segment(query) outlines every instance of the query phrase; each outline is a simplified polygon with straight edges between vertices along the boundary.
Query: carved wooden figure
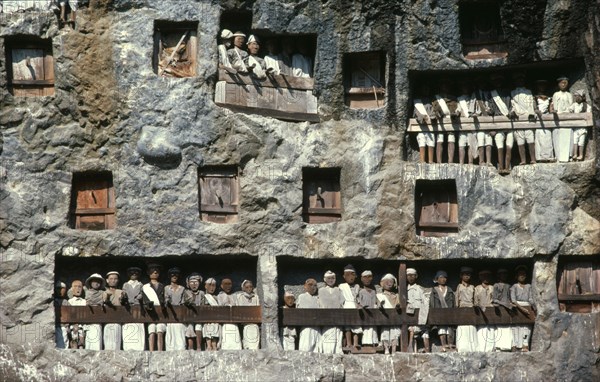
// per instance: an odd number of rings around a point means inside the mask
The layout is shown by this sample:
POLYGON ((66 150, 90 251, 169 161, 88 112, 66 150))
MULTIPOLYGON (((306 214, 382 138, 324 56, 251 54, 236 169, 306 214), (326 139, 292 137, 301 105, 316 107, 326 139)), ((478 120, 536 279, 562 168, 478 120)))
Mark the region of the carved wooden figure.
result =
MULTIPOLYGON (((569 108, 573 103, 573 95, 568 91, 569 85, 569 79, 566 77, 559 77, 557 80, 559 90, 553 94, 551 103, 549 108, 550 112, 556 115, 567 113, 569 113, 569 108)), ((554 149, 556 157, 559 162, 568 162, 572 146, 572 129, 568 128, 559 128, 553 130, 553 137, 554 149)))
POLYGON ((265 71, 266 69, 266 65, 264 59, 259 56, 260 45, 259 39, 254 35, 250 35, 248 39, 247 46, 248 51, 249 55, 247 57, 246 65, 249 71, 259 79, 265 79, 266 75, 265 71))
MULTIPOLYGON (((543 162, 554 162, 555 160, 552 136, 552 130, 544 128, 539 128, 535 130, 535 146, 536 160, 543 162)), ((550 103, 551 99, 548 94, 548 80, 536 80, 535 103, 535 112, 540 120, 544 115, 549 113, 550 103)))
MULTIPOLYGON (((203 334, 205 339, 206 345, 206 350, 210 351, 214 351, 218 350, 219 339, 221 335, 221 325, 217 323, 206 323, 203 327, 203 334)), ((217 283, 215 279, 211 277, 205 281, 205 301, 207 305, 214 306, 218 306, 219 304, 217 299, 216 292, 217 283)))
MULTIPOLYGON (((70 348, 75 349, 81 349, 85 348, 85 334, 84 325, 73 323, 69 324, 69 338, 70 348)), ((79 280, 74 280, 71 284, 71 289, 72 297, 68 301, 68 305, 75 306, 86 306, 86 301, 84 295, 83 282, 79 280)))
MULTIPOLYGON (((477 108, 476 107, 479 100, 476 97, 476 93, 471 91, 471 87, 465 79, 460 82, 461 95, 457 98, 458 106, 462 118, 476 117, 477 108)), ((477 144, 477 132, 460 132, 458 141, 459 149, 459 163, 464 164, 465 153, 468 157, 468 164, 473 164, 474 159, 478 157, 477 144)))
MULTIPOLYGON (((420 124, 429 124, 434 120, 438 120, 433 110, 432 101, 430 97, 430 90, 429 83, 423 79, 419 86, 417 98, 414 98, 413 102, 414 106, 414 116, 420 124)), ((434 155, 435 137, 433 132, 425 131, 420 131, 417 135, 417 141, 419 148, 420 163, 434 163, 434 155)))
MULTIPOLYGON (((479 277, 481 284, 475 287, 474 298, 474 305, 478 307, 484 315, 488 307, 493 307, 492 300, 493 302, 493 286, 491 280, 492 273, 488 270, 483 270, 479 272, 479 277)), ((477 327, 477 351, 490 352, 495 349, 496 333, 497 330, 495 326, 491 325, 481 325, 477 327)))
MULTIPOLYGON (((456 290, 456 307, 474 307, 474 286, 470 284, 470 281, 473 270, 468 267, 461 267, 460 274, 460 282, 456 290)), ((457 327, 456 338, 456 347, 458 352, 471 352, 477 350, 477 336, 476 327, 472 325, 460 325, 457 327)))
MULTIPOLYGON (((508 272, 504 267, 497 270, 497 282, 493 285, 492 302, 492 306, 499 307, 501 306, 507 309, 512 309, 512 304, 510 300, 510 286, 507 282, 508 272)), ((498 325, 494 347, 495 351, 510 351, 512 347, 512 331, 509 325, 498 325)))
MULTIPOLYGON (((186 284, 188 289, 184 292, 184 304, 192 309, 206 304, 204 292, 199 289, 202 282, 202 276, 194 271, 186 279, 186 284)), ((187 342, 187 349, 190 350, 196 349, 198 351, 202 351, 202 346, 203 324, 198 324, 188 323, 186 326, 185 335, 187 342)))
MULTIPOLYGON (((150 279, 149 283, 143 285, 142 290, 142 301, 146 310, 153 311, 155 307, 160 308, 164 307, 165 303, 165 287, 159 280, 161 267, 157 264, 149 264, 148 266, 147 273, 150 279)), ((162 323, 152 323, 148 325, 147 330, 149 334, 148 341, 150 351, 160 351, 164 350, 164 335, 166 331, 166 324, 162 323)))
MULTIPOLYGON (((343 308, 350 309, 354 309, 358 308, 358 298, 360 287, 356 282, 356 271, 352 265, 348 264, 344 269, 343 276, 345 282, 340 284, 339 287, 341 291, 344 299, 343 308)), ((359 336, 363 331, 361 327, 344 327, 345 343, 348 348, 352 347, 353 348, 348 350, 357 350, 359 347, 359 336)))
MULTIPOLYGON (((325 286, 319 289, 319 308, 330 308, 337 309, 342 308, 345 301, 342 291, 336 285, 336 274, 328 270, 324 275, 325 286)), ((342 342, 343 332, 338 326, 329 327, 323 327, 321 343, 322 343, 322 352, 328 354, 342 354, 342 342)))
MULTIPOLYGON (((245 324, 243 327, 242 343, 244 349, 257 350, 260 348, 260 327, 256 324, 245 324)), ((237 305, 242 306, 260 306, 260 301, 258 296, 255 292, 253 283, 249 280, 244 280, 241 285, 242 292, 237 297, 237 305)))
MULTIPOLYGON (((141 351, 145 350, 146 338, 145 328, 143 323, 126 323, 122 325, 123 345, 123 351, 132 350, 141 351)), ((139 280, 142 270, 138 267, 128 267, 127 272, 129 279, 122 287, 123 292, 126 294, 127 298, 125 305, 135 306, 140 304, 143 298, 142 295, 142 287, 143 285, 139 280)))
MULTIPOLYGON (((430 299, 430 308, 453 308, 455 305, 455 295, 451 288, 446 285, 448 277, 447 273, 441 270, 436 273, 434 281, 437 285, 432 288, 430 299)), ((445 352, 449 350, 453 350, 454 346, 452 342, 452 329, 447 326, 439 326, 437 329, 441 344, 441 351, 445 352)))
MULTIPOLYGON (((524 120, 535 121, 535 113, 534 109, 535 103, 532 93, 529 89, 525 88, 525 73, 518 72, 513 76, 515 87, 511 92, 512 115, 515 119, 524 120)), ((534 133, 532 129, 517 129, 514 134, 518 147, 520 158, 520 165, 524 165, 527 163, 525 143, 527 144, 530 156, 531 164, 536 164, 535 144, 534 133)))
MULTIPOLYGON (((393 291, 397 284, 397 280, 393 275, 388 273, 382 277, 380 284, 383 290, 382 293, 377 294, 377 299, 380 307, 387 309, 397 309, 400 305, 398 294, 393 291)), ((381 329, 381 333, 380 339, 384 347, 385 354, 393 354, 396 352, 399 342, 400 333, 401 331, 399 327, 385 327, 381 329)))
MULTIPOLYGON (((366 270, 361 273, 361 282, 363 287, 360 289, 358 299, 358 306, 363 309, 372 309, 378 307, 377 294, 372 285, 373 275, 370 270, 366 270)), ((361 340, 362 346, 372 347, 377 345, 378 343, 377 327, 373 326, 368 327, 363 328, 362 342, 361 340)))
MULTIPOLYGON (((68 347, 69 343, 68 334, 68 325, 60 324, 55 325, 55 339, 56 347, 60 349, 64 349, 68 347)), ((69 305, 67 297, 67 291, 66 284, 62 282, 57 281, 55 285, 54 292, 54 306, 57 307, 69 305)))
MULTIPOLYGON (((517 276, 517 282, 511 288, 511 300, 514 305, 525 314, 529 314, 528 308, 535 309, 535 304, 533 298, 533 294, 531 284, 526 283, 527 277, 527 266, 521 265, 515 269, 517 276)), ((520 350, 523 352, 529 351, 529 344, 531 332, 531 328, 526 325, 512 326, 513 338, 512 351, 514 352, 520 350)))
MULTIPOLYGON (((106 274, 106 285, 107 287, 102 296, 103 304, 108 306, 109 308, 123 305, 127 298, 127 295, 120 289, 117 288, 120 280, 120 274, 116 271, 111 271, 106 274)), ((122 334, 122 328, 121 324, 115 323, 109 323, 104 325, 103 333, 104 349, 107 350, 121 350, 122 334)))
MULTIPOLYGON (((492 166, 492 140, 496 137, 497 133, 496 131, 479 131, 474 134, 476 138, 477 153, 472 154, 474 158, 478 156, 480 165, 485 165, 492 166)), ((488 89, 487 84, 483 76, 479 76, 476 80, 477 88, 474 92, 473 95, 475 99, 475 107, 474 116, 489 116, 492 114, 492 110, 490 106, 491 98, 491 94, 488 89)))
MULTIPOLYGON (((184 303, 185 289, 179 282, 181 271, 178 267, 173 267, 168 270, 168 275, 170 280, 170 284, 165 286, 164 292, 165 294, 165 301, 168 307, 183 305, 184 303)), ((186 326, 181 323, 169 323, 166 325, 165 348, 167 351, 174 350, 185 350, 186 346, 186 326)))
POLYGON ((78 9, 78 4, 79 0, 59 0, 60 8, 60 17, 61 25, 63 26, 67 25, 74 29, 75 29, 76 14, 78 9), (68 22, 66 16, 67 4, 70 9, 70 19, 68 22))
MULTIPOLYGON (((491 76, 492 89, 489 94, 491 98, 489 102, 490 114, 494 116, 503 116, 511 118, 511 93, 504 89, 504 77, 501 73, 496 73, 491 76)), ((496 133, 494 137, 495 142, 498 152, 498 170, 500 174, 505 174, 509 173, 511 169, 512 151, 514 140, 514 135, 512 131, 501 132, 496 133)))
POLYGON ((238 71, 234 69, 229 59, 227 51, 232 48, 232 43, 233 33, 227 29, 222 29, 220 36, 220 44, 218 45, 219 61, 219 66, 225 69, 228 73, 234 74, 238 71))
MULTIPOLYGON (((298 350, 302 351, 319 353, 321 350, 321 327, 302 327, 299 336, 299 345, 298 350)), ((319 299, 317 294, 318 290, 316 279, 307 279, 304 284, 304 288, 305 292, 299 295, 296 304, 296 308, 301 309, 309 309, 320 308, 319 299)))
MULTIPOLYGON (((285 326, 282 330, 282 344, 284 350, 296 350, 296 339, 297 335, 295 327, 291 327, 285 326)), ((290 292, 286 291, 284 294, 284 309, 292 309, 296 307, 295 298, 294 294, 290 292)))
MULTIPOLYGON (((587 134, 587 128, 585 127, 573 129, 573 141, 572 154, 571 156, 573 161, 580 161, 584 160, 585 154, 585 146, 587 134)), ((569 108, 570 113, 584 113, 588 111, 585 94, 584 90, 578 90, 573 93, 574 102, 569 108)))
POLYGON ((228 56, 229 60, 233 67, 238 72, 243 74, 248 73, 248 69, 246 64, 248 53, 245 48, 246 35, 240 31, 236 31, 233 35, 233 47, 227 51, 228 56))
MULTIPOLYGON (((85 285, 86 289, 85 296, 86 294, 86 305, 96 306, 100 306, 104 304, 103 296, 103 292, 105 285, 105 280, 100 274, 94 273, 86 279, 85 285)), ((102 324, 88 324, 84 326, 86 331, 85 340, 85 348, 91 350, 102 350, 103 345, 102 324)))
POLYGON ((413 344, 415 349, 418 349, 417 344, 417 338, 420 337, 423 341, 423 345, 422 352, 429 352, 430 347, 429 338, 429 332, 426 325, 429 305, 426 299, 423 288, 417 284, 418 275, 416 269, 412 268, 407 268, 406 272, 408 285, 407 288, 407 313, 414 312, 415 309, 419 309, 419 326, 411 326, 408 328, 409 334, 409 338, 408 347, 409 351, 413 351, 413 344))
MULTIPOLYGON (((227 323, 222 325, 220 349, 225 350, 242 350, 242 343, 238 325, 227 323)), ((237 306, 237 299, 233 292, 233 284, 230 278, 226 277, 221 280, 221 286, 220 284, 221 292, 216 296, 220 306, 237 306)))
MULTIPOLYGON (((439 92, 435 95, 435 99, 432 104, 434 112, 439 120, 443 120, 443 118, 450 118, 454 120, 460 117, 461 113, 458 107, 457 99, 454 95, 450 95, 452 83, 449 79, 442 79, 439 84, 439 92)), ((447 133, 448 149, 448 162, 453 164, 454 158, 455 146, 456 138, 454 133, 447 133)), ((442 163, 443 149, 443 145, 445 140, 444 133, 437 133, 436 155, 437 163, 442 163)))

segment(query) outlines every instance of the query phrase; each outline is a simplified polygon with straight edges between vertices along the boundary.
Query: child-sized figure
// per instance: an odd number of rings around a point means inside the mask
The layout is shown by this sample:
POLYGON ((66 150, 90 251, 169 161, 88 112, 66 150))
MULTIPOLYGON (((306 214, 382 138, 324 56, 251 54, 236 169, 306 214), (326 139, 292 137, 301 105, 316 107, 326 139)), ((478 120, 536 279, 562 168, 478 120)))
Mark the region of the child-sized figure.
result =
MULTIPOLYGON (((199 289, 202 282, 202 278, 200 274, 193 272, 186 279, 186 284, 188 288, 185 292, 184 297, 184 303, 188 306, 198 306, 205 305, 205 294, 199 289)), ((186 325, 185 337, 186 337, 188 350, 193 350, 195 345, 197 351, 201 351, 202 345, 202 332, 203 328, 202 324, 197 323, 195 324, 191 323, 186 325)))
MULTIPOLYGON (((142 299, 145 309, 149 311, 153 311, 155 306, 159 306, 163 307, 165 303, 165 287, 159 280, 161 267, 157 264, 149 264, 148 266, 147 273, 150 279, 149 283, 143 285, 142 290, 142 299)), ((162 323, 152 323, 148 325, 149 340, 148 341, 150 351, 156 350, 160 351, 164 350, 164 334, 166 331, 166 324, 162 323)))
MULTIPOLYGON (((165 287, 165 301, 168 306, 179 306, 184 304, 184 296, 185 288, 181 285, 178 284, 181 272, 178 267, 173 267, 168 270, 168 275, 171 283, 165 287)), ((167 351, 176 350, 185 350, 186 346, 186 326, 181 323, 170 323, 166 324, 165 347, 167 351)))
MULTIPOLYGON (((516 267, 517 281, 511 288, 511 301, 516 307, 524 313, 529 314, 528 306, 534 309, 535 305, 533 299, 533 294, 531 285, 526 283, 527 277, 527 267, 523 265, 516 267)), ((512 326, 513 338, 512 352, 520 350, 523 352, 529 352, 529 343, 531 331, 530 327, 526 325, 512 326)))
MULTIPOLYGON (((69 329, 69 340, 70 348, 75 349, 83 349, 85 346, 85 332, 84 325, 78 324, 70 324, 69 329)), ((71 284, 71 289, 72 297, 68 301, 68 305, 73 306, 86 306, 86 301, 84 295, 83 283, 79 280, 74 280, 71 284)))
POLYGON ((220 36, 220 44, 218 45, 219 61, 219 66, 223 68, 228 72, 232 74, 238 73, 232 66, 230 62, 228 57, 227 50, 231 48, 232 44, 233 33, 227 29, 222 29, 220 36))
MULTIPOLYGON (((243 327, 243 332, 242 339, 243 349, 258 350, 260 346, 260 330, 258 324, 245 324, 243 327)), ((255 292, 253 283, 249 280, 244 280, 241 285, 242 292, 237 297, 237 306, 260 306, 259 296, 255 292)))
MULTIPOLYGON (((573 95, 568 91, 569 83, 569 79, 566 77, 559 77, 557 80, 559 90, 553 94, 549 110, 556 115, 565 113, 569 113, 569 108, 573 103, 573 95)), ((558 128, 553 130, 553 141, 555 154, 559 162, 568 162, 571 149, 572 133, 572 129, 568 128, 558 128)))
MULTIPOLYGON (((419 92, 419 98, 413 99, 414 111, 413 117, 417 120, 419 124, 430 124, 432 120, 438 119, 433 111, 432 103, 429 96, 430 92, 429 84, 425 79, 420 83, 419 92)), ((420 163, 433 163, 435 141, 433 132, 427 131, 422 131, 417 134, 417 141, 419 148, 420 163)))
MULTIPOLYGON (((482 312, 486 312, 486 308, 493 307, 492 301, 493 299, 493 288, 491 281, 492 273, 488 270, 483 270, 479 272, 479 277, 481 284, 475 287, 474 300, 474 304, 480 308, 482 312)), ((478 351, 485 352, 490 352, 494 350, 496 337, 496 327, 492 325, 482 325, 477 327, 477 339, 478 351)))
MULTIPOLYGON (((456 97, 450 94, 451 85, 452 85, 450 80, 445 78, 440 81, 439 88, 439 93, 435 95, 435 99, 432 104, 434 112, 439 120, 443 120, 443 118, 448 117, 454 120, 460 117, 461 113, 458 107, 458 103, 456 97)), ((454 157, 456 137, 454 133, 447 133, 448 149, 448 163, 453 163, 454 157)), ((444 133, 439 132, 437 135, 436 153, 437 163, 442 163, 444 137, 444 133)))
MULTIPOLYGON (((372 285, 373 275, 370 270, 364 270, 361 275, 361 282, 363 286, 360 290, 358 298, 359 307, 365 309, 370 309, 375 308, 379 305, 377 301, 377 294, 372 285)), ((373 326, 363 328, 362 342, 362 346, 376 346, 378 342, 377 328, 373 326)))
MULTIPOLYGON (((92 306, 99 306, 103 305, 103 290, 105 286, 105 280, 100 274, 94 273, 86 279, 85 285, 86 287, 86 304, 92 306)), ((102 324, 87 324, 85 327, 86 334, 85 339, 85 348, 91 350, 102 350, 103 335, 102 334, 102 324)))
MULTIPOLYGON (((510 112, 511 102, 510 92, 504 89, 504 76, 498 73, 496 73, 491 76, 492 89, 490 92, 490 99, 489 104, 490 110, 490 114, 494 116, 504 116, 508 118, 512 117, 510 112)), ((514 140, 514 134, 510 131, 504 132, 497 132, 494 137, 494 139, 498 152, 498 172, 501 174, 509 173, 511 168, 512 151, 514 140)))
MULTIPOLYGON (((123 350, 134 350, 141 351, 145 350, 145 329, 143 323, 126 323, 122 325, 123 346, 123 350)), ((140 305, 140 301, 142 300, 142 287, 143 285, 139 280, 142 270, 138 267, 129 267, 127 270, 129 280, 123 284, 123 291, 127 296, 127 305, 140 305)))
MULTIPOLYGON (((295 327, 286 327, 288 326, 282 328, 282 336, 283 340, 282 343, 284 350, 296 350, 296 337, 297 335, 295 327)), ((286 291, 284 294, 284 309, 290 309, 296 307, 295 301, 295 297, 293 293, 286 291)))
MULTIPOLYGON (((336 281, 336 274, 328 270, 324 275, 325 286, 319 289, 319 302, 320 308, 338 309, 343 307, 344 301, 345 301, 341 290, 335 285, 336 281)), ((342 354, 342 330, 338 327, 323 327, 322 336, 322 352, 328 354, 342 354)))
MULTIPOLYGON (((241 338, 238 325, 229 323, 227 323, 222 325, 221 338, 221 350, 242 350, 242 345, 241 338)), ((217 300, 220 306, 237 306, 237 300, 233 292, 233 284, 230 278, 227 277, 222 279, 220 287, 221 287, 221 292, 217 295, 217 300)))
MULTIPOLYGON (((552 162, 555 161, 552 137, 552 132, 550 129, 542 128, 535 129, 535 143, 536 161, 552 162)), ((549 108, 551 99, 548 95, 548 80, 536 80, 535 104, 534 106, 535 112, 541 121, 543 115, 549 114, 549 108)))
MULTIPOLYGON (((103 301, 103 304, 113 307, 123 305, 128 296, 122 290, 117 288, 118 287, 120 275, 117 271, 109 271, 106 276, 106 280, 107 288, 104 292, 102 297, 103 301)), ((115 323, 109 323, 104 325, 103 336, 104 346, 105 350, 120 350, 122 339, 122 329, 121 324, 115 323)))
MULTIPOLYGON (((532 93, 529 89, 525 88, 525 74, 521 72, 517 72, 513 77, 516 88, 511 91, 512 116, 520 120, 535 121, 534 100, 532 93)), ((527 143, 532 164, 536 164, 535 146, 535 142, 533 130, 529 129, 520 129, 515 131, 515 138, 517 142, 521 163, 520 161, 520 165, 524 165, 527 164, 525 143, 527 143)))
MULTIPOLYGON (((299 336, 299 345, 298 350, 302 351, 319 353, 321 351, 320 347, 321 339, 321 329, 318 327, 302 327, 299 336)), ((304 286, 305 292, 299 295, 296 304, 296 308, 301 309, 311 309, 320 308, 319 301, 317 294, 318 289, 317 286, 317 280, 310 278, 305 281, 304 286)))
MULTIPOLYGON (((430 308, 453 308, 455 305, 455 295, 451 288, 446 285, 448 277, 447 273, 441 269, 435 274, 434 281, 437 285, 432 288, 430 300, 430 308)), ((453 348, 451 328, 446 326, 440 326, 437 331, 442 347, 442 353, 453 348)))
MULTIPOLYGON (((501 268, 497 272, 497 282, 494 284, 492 298, 492 304, 496 307, 502 306, 508 309, 512 309, 512 305, 510 299, 510 285, 506 282, 508 275, 508 270, 501 268)), ((511 351, 512 347, 512 331, 509 325, 499 325, 497 328, 495 344, 495 351, 511 351)))
MULTIPOLYGON (((461 267, 460 272, 460 282, 456 290, 456 307, 474 307, 474 286, 470 284, 470 281, 473 270, 468 267, 461 267)), ((477 351, 477 331, 475 325, 460 325, 457 327, 456 338, 456 347, 458 352, 470 352, 477 351)))
MULTIPOLYGON (((203 325, 203 335, 205 340, 206 346, 206 351, 214 351, 218 350, 218 346, 221 330, 221 325, 217 323, 207 323, 203 325)), ((216 293, 216 288, 217 284, 215 278, 210 278, 205 281, 205 304, 212 306, 218 306, 219 304, 217 300, 216 293)))
MULTIPOLYGON (((384 292, 377 294, 377 297, 380 307, 387 309, 393 309, 399 307, 399 298, 397 293, 393 292, 393 288, 397 286, 397 280, 393 275, 388 273, 381 278, 380 284, 384 292)), ((401 331, 399 327, 382 327, 380 338, 383 344, 385 354, 392 354, 396 352, 399 341, 398 341, 401 331)))
MULTIPOLYGON (((344 299, 343 308, 348 309, 358 309, 358 298, 360 287, 356 282, 356 269, 350 264, 344 268, 343 277, 346 283, 342 283, 338 286, 342 293, 344 299)), ((344 327, 344 332, 346 344, 347 347, 352 347, 353 351, 359 349, 359 336, 362 332, 362 327, 344 327)))
MULTIPOLYGON (((573 131, 573 138, 572 159, 575 161, 582 161, 585 156, 585 143, 587 135, 587 127, 581 128, 575 128, 573 131)), ((575 101, 569 108, 570 113, 585 113, 588 109, 586 101, 585 92, 582 90, 578 90, 573 93, 574 101, 575 101)))
MULTIPOLYGON (((64 349, 68 347, 68 324, 63 324, 57 323, 55 327, 55 342, 57 348, 64 349)), ((67 299, 67 291, 66 284, 62 282, 58 281, 55 285, 54 292, 54 306, 56 307, 65 306, 69 305, 67 299)))
POLYGON ((429 307, 429 305, 426 300, 423 288, 416 283, 418 276, 416 269, 412 268, 407 268, 406 272, 408 285, 407 288, 407 313, 414 312, 414 309, 419 309, 418 326, 411 326, 408 328, 409 334, 408 350, 413 352, 413 347, 418 350, 417 343, 417 337, 421 337, 423 341, 423 352, 429 352, 430 345, 429 342, 429 333, 426 325, 429 307))

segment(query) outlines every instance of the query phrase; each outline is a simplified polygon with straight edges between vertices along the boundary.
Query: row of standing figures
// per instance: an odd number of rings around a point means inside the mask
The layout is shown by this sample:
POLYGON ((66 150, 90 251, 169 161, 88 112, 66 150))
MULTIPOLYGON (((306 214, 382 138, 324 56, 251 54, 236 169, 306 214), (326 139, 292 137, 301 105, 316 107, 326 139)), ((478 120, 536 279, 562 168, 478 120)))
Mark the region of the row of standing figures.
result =
MULTIPOLYGON (((428 327, 426 323, 430 308, 477 307, 483 311, 501 306, 511 310, 520 310, 527 315, 534 306, 531 285, 527 283, 527 268, 521 265, 515 269, 517 283, 511 286, 507 283, 508 270, 498 269, 496 282, 492 283, 492 273, 486 269, 479 272, 480 285, 471 285, 472 268, 462 267, 460 271, 460 282, 455 292, 447 286, 448 274, 443 270, 436 273, 431 293, 417 283, 418 273, 414 268, 407 268, 407 313, 412 314, 419 308, 418 325, 409 327, 408 350, 431 351, 429 331, 436 331, 441 345, 440 351, 482 352, 501 351, 528 351, 531 331, 528 325, 501 326, 489 325, 476 326, 470 325, 459 325, 454 336, 454 328, 446 326, 428 327), (424 347, 417 346, 421 339, 424 347)), ((400 306, 399 294, 394 291, 398 280, 391 274, 387 274, 380 279, 381 292, 377 292, 373 286, 373 273, 368 270, 361 273, 360 285, 353 265, 344 267, 343 277, 345 282, 336 286, 336 274, 328 270, 324 275, 325 286, 318 288, 316 279, 307 279, 304 285, 305 292, 298 296, 297 301, 289 291, 284 296, 285 308, 295 308, 394 309, 400 306)), ((341 353, 367 347, 383 347, 385 355, 397 352, 402 330, 398 327, 354 327, 284 327, 282 333, 284 349, 324 353, 341 353)))
MULTIPOLYGON (((548 81, 542 80, 536 81, 536 96, 525 85, 525 77, 523 73, 517 73, 513 76, 515 88, 511 91, 504 90, 504 77, 500 74, 491 75, 491 91, 482 78, 477 79, 478 90, 473 91, 467 81, 461 82, 461 94, 458 98, 450 94, 450 80, 440 81, 439 92, 433 98, 429 98, 429 86, 425 81, 420 88, 420 98, 414 99, 414 116, 420 124, 427 124, 450 117, 451 119, 468 118, 475 119, 479 116, 504 116, 512 120, 535 122, 545 114, 583 113, 589 110, 583 90, 575 91, 573 95, 568 91, 569 79, 565 77, 557 78, 558 90, 550 98, 548 94, 548 81)), ((436 162, 441 163, 443 159, 444 143, 447 142, 447 157, 449 163, 454 163, 456 142, 458 139, 458 163, 464 164, 466 157, 470 165, 477 159, 480 165, 492 165, 492 149, 494 142, 497 150, 498 172, 507 174, 511 169, 513 143, 517 143, 521 166, 527 164, 527 151, 529 151, 530 163, 580 161, 585 158, 585 148, 587 133, 587 127, 546 129, 522 129, 507 131, 484 131, 451 133, 419 132, 417 136, 421 163, 434 163, 434 147, 436 152, 436 162)))
MULTIPOLYGON (((159 281, 161 269, 160 265, 152 264, 148 267, 149 282, 143 285, 139 280, 142 270, 136 266, 128 269, 129 280, 119 290, 120 276, 116 271, 107 272, 106 279, 96 272, 86 279, 85 284, 80 280, 74 280, 68 293, 65 283, 57 282, 55 293, 55 305, 80 306, 117 306, 140 305, 150 312, 156 307, 177 306, 181 305, 194 306, 259 306, 259 300, 251 280, 244 280, 241 284, 241 292, 234 293, 232 280, 228 277, 221 280, 221 293, 216 294, 217 284, 214 278, 207 279, 204 283, 205 292, 200 289, 203 279, 199 273, 191 273, 186 279, 187 288, 179 284, 181 270, 175 267, 168 270, 170 284, 164 285, 159 281)), ((208 323, 204 324, 165 323, 134 323, 84 324, 70 323, 55 327, 57 347, 96 350, 146 350, 146 332, 148 350, 202 350, 225 350, 258 349, 260 342, 259 326, 255 324, 244 325, 208 323)))

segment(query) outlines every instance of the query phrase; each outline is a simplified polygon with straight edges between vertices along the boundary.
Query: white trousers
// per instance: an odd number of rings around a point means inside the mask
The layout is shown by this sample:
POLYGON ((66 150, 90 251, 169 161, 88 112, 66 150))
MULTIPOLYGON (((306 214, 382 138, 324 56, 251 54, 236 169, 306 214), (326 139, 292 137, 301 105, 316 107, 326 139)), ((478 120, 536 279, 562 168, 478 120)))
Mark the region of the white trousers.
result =
POLYGON ((128 323, 122 325, 122 332, 123 350, 127 351, 128 350, 141 351, 145 350, 145 329, 143 323, 128 323))
POLYGON ((121 346, 122 336, 122 331, 121 324, 113 323, 105 324, 103 333, 104 347, 105 350, 120 350, 121 346))

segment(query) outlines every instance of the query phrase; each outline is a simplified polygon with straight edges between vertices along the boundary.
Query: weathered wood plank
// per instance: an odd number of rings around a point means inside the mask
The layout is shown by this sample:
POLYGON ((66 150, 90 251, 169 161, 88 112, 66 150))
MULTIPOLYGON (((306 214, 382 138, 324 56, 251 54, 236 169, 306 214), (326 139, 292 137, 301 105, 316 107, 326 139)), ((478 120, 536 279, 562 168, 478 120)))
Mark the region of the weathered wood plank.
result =
POLYGON ((454 121, 449 118, 445 118, 441 121, 434 121, 430 124, 419 124, 415 118, 409 120, 408 132, 415 132, 427 131, 436 132, 452 132, 465 131, 488 130, 536 129, 545 128, 564 128, 587 127, 593 126, 592 113, 570 113, 568 114, 560 114, 556 116, 552 114, 547 114, 542 116, 542 120, 536 120, 535 122, 523 121, 512 121, 506 117, 502 116, 494 117, 478 117, 477 119, 469 118, 460 118, 454 121))
POLYGON ((203 323, 207 322, 222 323, 262 323, 261 306, 242 306, 224 307, 202 306, 192 308, 185 306, 176 306, 163 308, 155 307, 153 311, 147 311, 139 306, 124 307, 126 306, 105 307, 97 306, 62 306, 55 309, 57 321, 63 323, 158 323, 173 323, 177 322, 190 323, 203 323))
POLYGON ((216 102, 216 105, 224 107, 236 112, 255 114, 282 120, 297 121, 319 122, 320 120, 318 114, 314 113, 289 112, 282 110, 264 109, 253 107, 238 106, 226 103, 216 102))
POLYGON ((231 74, 221 68, 219 70, 219 81, 224 81, 231 84, 244 85, 254 85, 262 87, 277 88, 283 88, 303 90, 312 90, 314 87, 314 79, 305 77, 297 77, 282 75, 269 75, 266 79, 262 80, 250 75, 236 74, 231 74))
POLYGON ((17 86, 52 86, 54 85, 54 81, 53 79, 43 80, 21 80, 13 79, 11 82, 12 85, 17 86))
POLYGON ((576 295, 562 294, 558 294, 558 300, 562 302, 563 301, 600 301, 600 294, 588 294, 576 295))
MULTIPOLYGON (((418 309, 411 315, 392 309, 280 309, 283 317, 283 325, 288 326, 387 326, 418 325, 418 309)), ((427 325, 500 325, 533 324, 535 320, 535 313, 529 308, 530 314, 526 315, 518 310, 509 310, 503 307, 487 308, 484 313, 478 308, 430 308, 427 325)))
POLYGON ((82 208, 80 209, 76 209, 74 213, 77 215, 92 215, 111 214, 115 214, 116 210, 115 208, 82 208))
POLYGON ((375 92, 379 94, 384 95, 385 93, 385 88, 379 87, 374 88, 372 87, 351 87, 346 90, 346 94, 374 94, 375 92))

